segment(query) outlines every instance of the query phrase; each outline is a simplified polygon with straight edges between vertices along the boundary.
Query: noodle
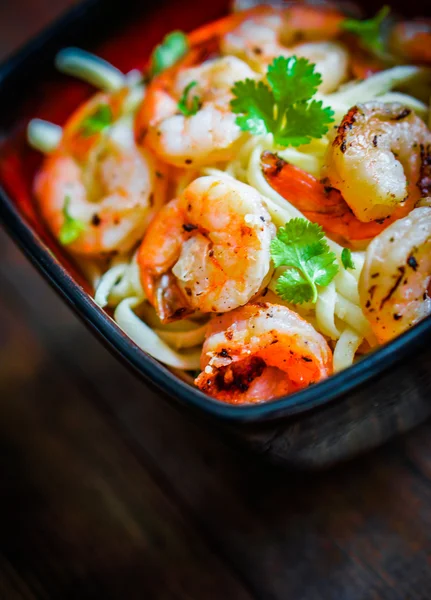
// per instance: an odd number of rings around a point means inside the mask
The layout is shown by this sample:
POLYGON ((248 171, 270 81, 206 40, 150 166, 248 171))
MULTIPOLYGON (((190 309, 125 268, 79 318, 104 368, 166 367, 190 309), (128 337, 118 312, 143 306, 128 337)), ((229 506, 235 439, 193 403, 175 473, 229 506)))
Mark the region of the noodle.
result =
POLYGON ((353 303, 359 305, 358 283, 358 279, 350 272, 344 269, 340 269, 340 270, 334 279, 337 291, 353 303))
POLYGON ((316 303, 316 318, 318 325, 318 329, 325 335, 334 340, 336 340, 340 337, 340 333, 335 324, 335 308, 337 301, 337 291, 334 282, 331 282, 327 287, 320 290, 316 303))
POLYGON ((119 283, 128 269, 129 263, 125 262, 111 267, 102 276, 95 290, 94 299, 97 304, 102 308, 106 307, 108 304, 110 295, 115 285, 119 283))
POLYGON ((91 84, 104 91, 110 92, 118 90, 127 85, 127 81, 123 73, 106 61, 90 53, 78 48, 65 48, 58 53, 55 60, 55 66, 61 72, 78 78, 91 84))
POLYGON ((27 129, 27 141, 31 147, 43 153, 49 153, 56 149, 60 142, 62 137, 62 128, 59 126, 41 119, 35 119, 31 120, 27 129))
POLYGON ((207 328, 207 324, 199 326, 194 325, 194 328, 187 331, 180 332, 166 331, 155 329, 154 330, 160 338, 166 342, 172 347, 178 350, 200 346, 204 341, 207 328))
POLYGON ((136 315, 133 309, 139 306, 141 299, 134 297, 130 297, 121 301, 117 307, 114 314, 114 319, 122 329, 132 340, 137 346, 161 362, 172 367, 185 370, 195 370, 200 368, 200 349, 190 351, 182 353, 175 351, 136 315))
POLYGON ((365 318, 359 305, 355 304, 340 294, 337 294, 335 305, 335 312, 336 316, 365 337, 371 334, 370 326, 366 318, 365 318))
POLYGON ((333 367, 335 372, 345 369, 352 364, 356 353, 362 341, 362 336, 348 326, 341 335, 335 347, 333 355, 333 367))
POLYGON ((399 92, 389 92, 378 97, 379 102, 390 103, 394 102, 399 103, 406 106, 412 110, 420 117, 425 121, 426 121, 428 114, 429 109, 427 105, 419 100, 409 95, 399 92))
MULTIPOLYGON (((431 78, 431 69, 423 67, 407 66, 397 66, 375 74, 360 82, 352 82, 344 85, 338 91, 328 95, 319 94, 319 97, 328 105, 332 108, 335 113, 335 121, 340 122, 344 116, 353 105, 373 100, 380 100, 383 95, 400 86, 419 84, 426 82, 429 85, 431 78)), ((418 101, 410 96, 403 94, 404 104, 408 98, 413 110, 417 105, 418 101)), ((422 109, 422 102, 419 107, 422 109)))
POLYGON ((112 261, 110 266, 100 279, 95 287, 95 300, 98 305, 102 307, 108 306, 115 306, 124 299, 132 296, 144 300, 145 296, 140 283, 136 252, 131 259, 124 257, 117 258, 112 261))

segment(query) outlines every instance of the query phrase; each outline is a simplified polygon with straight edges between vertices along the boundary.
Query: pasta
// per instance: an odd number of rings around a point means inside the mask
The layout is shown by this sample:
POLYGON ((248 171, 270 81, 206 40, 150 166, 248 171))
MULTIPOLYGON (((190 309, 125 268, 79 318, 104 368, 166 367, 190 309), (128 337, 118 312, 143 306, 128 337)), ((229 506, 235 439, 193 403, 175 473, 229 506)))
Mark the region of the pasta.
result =
MULTIPOLYGON (((308 38, 307 22, 302 33, 306 43, 284 47, 278 39, 290 21, 283 22, 283 11, 298 11, 298 20, 304 7, 293 5, 288 8, 255 7, 242 21, 226 19, 220 29, 219 56, 201 63, 194 54, 193 37, 174 32, 179 47, 191 43, 187 54, 171 57, 166 47, 153 62, 153 80, 146 86, 139 71, 126 74, 87 52, 71 48, 59 52, 55 66, 65 73, 82 79, 102 90, 74 114, 64 128, 36 119, 29 124, 28 144, 49 156, 34 185, 41 210, 51 232, 68 248, 94 289, 94 301, 103 309, 110 309, 116 322, 138 347, 174 370, 200 373, 195 383, 208 394, 233 403, 263 401, 296 390, 351 365, 360 354, 387 340, 365 309, 371 303, 362 281, 379 276, 368 250, 387 228, 399 227, 418 209, 427 220, 429 207, 415 208, 427 193, 428 161, 431 155, 430 108, 424 101, 424 90, 430 90, 430 68, 403 64, 394 54, 381 60, 378 68, 361 80, 349 49, 349 37, 344 38, 342 14, 315 7, 306 10, 323 11, 321 38, 308 38), (372 142, 355 153, 355 135, 372 142), (311 110, 318 125, 306 129, 311 110), (412 144, 414 160, 408 157, 406 137, 412 144), (269 110, 258 104, 270 99, 275 103, 269 110), (360 172, 364 184, 349 184, 360 172), (375 165, 380 165, 380 174, 369 176, 375 165), (274 326, 268 329, 267 318, 275 318, 274 326), (256 330, 244 334, 253 322, 256 330), (277 89, 277 76, 285 87, 277 89)), ((403 306, 396 304, 397 318, 403 319, 403 306)), ((422 281, 427 296, 428 271, 422 281)), ((368 48, 370 65, 377 60, 368 48)), ((418 319, 414 314, 405 328, 418 319)))

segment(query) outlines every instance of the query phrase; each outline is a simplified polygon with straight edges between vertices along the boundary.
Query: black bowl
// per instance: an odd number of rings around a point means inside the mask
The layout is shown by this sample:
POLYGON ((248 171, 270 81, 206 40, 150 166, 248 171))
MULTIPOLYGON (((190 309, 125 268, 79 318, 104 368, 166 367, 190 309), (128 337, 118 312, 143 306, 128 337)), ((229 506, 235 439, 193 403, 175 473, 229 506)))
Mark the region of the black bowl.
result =
MULTIPOLYGON (((75 8, 0 67, 0 209, 0 215, 6 229, 54 288, 106 345, 136 373, 155 386, 184 412, 206 420, 209 424, 268 458, 288 465, 314 467, 327 466, 380 444, 399 432, 406 431, 422 421, 431 413, 431 318, 426 319, 389 344, 370 354, 348 369, 316 385, 269 403, 252 406, 232 406, 215 401, 180 379, 155 360, 140 350, 94 302, 85 289, 85 283, 73 265, 46 232, 31 202, 31 180, 40 158, 25 146, 24 131, 29 118, 46 114, 47 101, 56 119, 60 120, 91 90, 82 84, 71 84, 68 79, 55 73, 52 66, 55 54, 60 48, 71 45, 92 49, 110 59, 122 69, 132 68, 136 55, 143 56, 166 32, 175 28, 191 29, 203 22, 221 16, 226 9, 226 0, 213 1, 209 6, 200 6, 191 0, 178 4, 173 0, 153 4, 131 0, 123 0, 120 12, 117 0, 90 0, 75 8), (144 37, 139 28, 144 19, 147 26, 144 37), (116 40, 106 45, 103 40, 116 40)), ((410 3, 411 15, 421 11, 418 1, 410 3)), ((369 1, 374 12, 377 6, 369 1)))

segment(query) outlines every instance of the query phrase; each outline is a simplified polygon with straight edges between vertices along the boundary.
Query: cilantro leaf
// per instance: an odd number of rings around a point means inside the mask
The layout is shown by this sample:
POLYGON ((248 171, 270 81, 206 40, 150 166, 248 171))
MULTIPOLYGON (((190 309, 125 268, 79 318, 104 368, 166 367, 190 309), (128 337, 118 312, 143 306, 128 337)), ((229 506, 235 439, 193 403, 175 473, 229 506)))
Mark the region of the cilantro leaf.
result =
POLYGON ((69 212, 70 198, 69 196, 66 196, 63 208, 64 221, 59 234, 59 240, 62 245, 67 245, 75 241, 86 228, 85 224, 81 221, 72 217, 69 212))
POLYGON ((300 304, 312 300, 313 295, 313 291, 308 280, 303 275, 301 272, 295 269, 288 269, 278 278, 275 290, 278 295, 285 301, 295 304, 300 304))
POLYGON ((276 267, 283 266, 294 263, 301 260, 307 261, 313 256, 320 253, 323 244, 325 243, 323 230, 316 224, 301 218, 295 218, 288 222, 285 227, 280 227, 275 238, 272 240, 271 249, 271 256, 276 267))
POLYGON ((288 267, 277 280, 276 291, 284 300, 297 304, 309 301, 316 302, 318 293, 317 285, 324 287, 328 285, 338 272, 335 253, 331 252, 325 239, 323 230, 319 225, 300 218, 295 218, 279 229, 276 236, 271 243, 271 256, 276 268, 281 267, 288 267))
POLYGON ((306 59, 293 56, 288 58, 278 57, 269 65, 267 73, 267 83, 248 79, 236 82, 232 89, 231 110, 238 115, 236 122, 243 131, 248 131, 255 135, 272 133, 276 143, 282 146, 296 146, 308 143, 314 138, 319 138, 326 134, 329 124, 333 122, 333 111, 328 107, 323 107, 322 101, 311 100, 321 81, 321 75, 315 72, 315 65, 306 59))
POLYGON ((294 106, 288 107, 284 114, 285 124, 283 128, 274 134, 274 139, 277 144, 284 146, 298 146, 304 144, 310 143, 313 138, 320 138, 327 133, 329 124, 333 121, 333 111, 328 107, 323 108, 322 101, 313 100, 308 103, 304 103, 294 106))
POLYGON ((197 85, 197 81, 192 81, 184 88, 183 93, 178 103, 178 108, 184 116, 191 116, 195 115, 198 111, 200 107, 200 101, 198 96, 193 96, 190 106, 188 106, 188 95, 190 90, 197 85))
POLYGON ((298 58, 294 56, 287 58, 280 56, 269 65, 267 73, 267 79, 273 91, 276 102, 281 104, 292 105, 298 102, 305 102, 314 96, 322 80, 321 75, 313 70, 315 65, 304 58, 298 58))
POLYGON ((385 52, 381 29, 382 24, 390 12, 389 6, 384 6, 373 18, 364 20, 346 19, 341 23, 341 26, 344 30, 357 35, 360 39, 363 45, 368 49, 378 54, 385 52))
POLYGON ((231 102, 231 107, 233 112, 240 115, 236 120, 242 131, 249 131, 255 135, 265 134, 270 132, 275 128, 274 109, 275 99, 270 89, 261 81, 257 82, 251 79, 247 79, 242 81, 237 81, 232 88, 232 92, 235 97, 231 102))
POLYGON ((343 265, 345 269, 350 269, 355 270, 356 268, 352 258, 352 255, 350 249, 346 248, 345 247, 342 251, 341 256, 341 260, 343 265))
POLYGON ((333 279, 339 270, 338 264, 336 262, 336 255, 329 250, 329 246, 325 243, 325 248, 321 254, 311 257, 307 263, 307 269, 311 278, 315 284, 325 288, 333 279))
POLYGON ((158 74, 175 63, 184 56, 188 49, 188 40, 186 35, 181 31, 174 31, 165 36, 161 44, 157 45, 153 52, 150 63, 151 63, 151 72, 153 76, 158 74))
POLYGON ((92 113, 83 119, 80 126, 82 135, 88 137, 102 131, 107 127, 112 124, 113 118, 112 110, 108 104, 99 104, 92 113))

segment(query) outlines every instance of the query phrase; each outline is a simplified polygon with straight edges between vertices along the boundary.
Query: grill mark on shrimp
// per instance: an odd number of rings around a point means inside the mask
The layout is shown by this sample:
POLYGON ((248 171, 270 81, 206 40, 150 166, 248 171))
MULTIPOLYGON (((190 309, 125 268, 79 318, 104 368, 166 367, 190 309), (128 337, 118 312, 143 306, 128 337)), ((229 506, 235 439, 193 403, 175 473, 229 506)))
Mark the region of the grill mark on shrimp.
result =
POLYGON ((193 224, 186 223, 182 225, 183 228, 185 232, 190 232, 194 230, 198 229, 198 226, 193 224))
POLYGON ((344 153, 346 149, 346 145, 345 138, 347 132, 351 130, 356 120, 356 115, 361 112, 358 106, 353 106, 349 111, 344 117, 341 123, 338 128, 337 135, 333 142, 333 147, 340 146, 341 151, 344 153))
POLYGON ((221 390, 234 392, 236 390, 244 393, 249 389, 250 385, 256 378, 261 376, 266 366, 265 361, 259 357, 252 357, 248 362, 244 361, 245 362, 232 368, 231 366, 220 368, 215 378, 216 389, 221 390))
POLYGON ((424 144, 420 144, 420 157, 421 163, 419 180, 417 185, 422 195, 425 196, 431 194, 431 146, 429 143, 426 147, 424 144))
POLYGON ((413 270, 414 271, 416 271, 418 267, 418 264, 416 258, 412 255, 411 254, 408 258, 407 263, 413 270))
POLYGON ((410 115, 412 111, 408 108, 406 107, 397 115, 392 118, 392 120, 398 121, 410 116, 410 115))
POLYGON ((389 301, 399 286, 404 276, 405 272, 405 268, 405 266, 398 267, 399 274, 394 284, 390 289, 388 293, 382 300, 380 304, 380 308, 381 310, 388 300, 389 301))

